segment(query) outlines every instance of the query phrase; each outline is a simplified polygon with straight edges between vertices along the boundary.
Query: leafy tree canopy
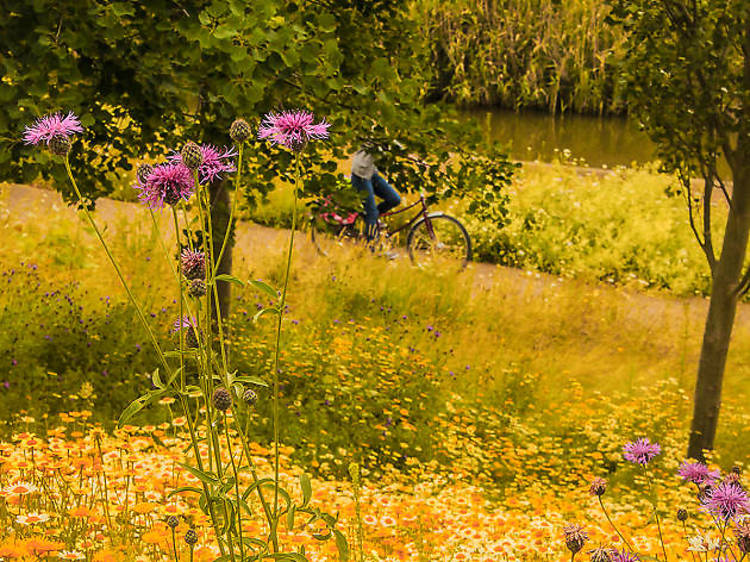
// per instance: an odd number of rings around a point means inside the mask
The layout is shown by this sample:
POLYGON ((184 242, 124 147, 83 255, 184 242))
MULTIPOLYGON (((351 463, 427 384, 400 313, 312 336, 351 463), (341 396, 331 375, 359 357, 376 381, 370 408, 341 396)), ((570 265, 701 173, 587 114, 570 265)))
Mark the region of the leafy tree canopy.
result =
MULTIPOLYGON (((130 170, 133 162, 146 155, 157 158, 189 139, 227 145, 229 124, 240 115, 257 127, 262 113, 302 106, 331 121, 332 141, 305 154, 317 171, 306 183, 314 191, 336 184, 336 161, 365 140, 375 144, 383 156, 379 164, 399 187, 424 185, 430 191, 441 185, 452 195, 472 191, 477 185, 457 184, 457 175, 441 164, 459 147, 471 150, 481 143, 475 130, 447 117, 445 108, 423 105, 425 77, 415 52, 421 41, 401 2, 394 0, 155 0, 146 3, 134 0, 6 0, 0 30, 3 77, 0 92, 0 129, 10 132, 0 140, 0 172, 7 180, 26 182, 51 174, 66 198, 71 195, 60 166, 50 164, 50 154, 25 148, 19 140, 24 126, 37 116, 60 110, 77 112, 86 130, 72 157, 80 183, 92 200, 112 192, 116 176, 130 170)), ((255 195, 267 193, 274 177, 286 177, 290 155, 257 142, 247 152, 247 183, 255 195)), ((513 169, 497 147, 487 147, 483 154, 457 158, 464 177, 486 184, 479 174, 465 171, 491 165, 498 172, 482 192, 498 192, 507 182, 513 169)))

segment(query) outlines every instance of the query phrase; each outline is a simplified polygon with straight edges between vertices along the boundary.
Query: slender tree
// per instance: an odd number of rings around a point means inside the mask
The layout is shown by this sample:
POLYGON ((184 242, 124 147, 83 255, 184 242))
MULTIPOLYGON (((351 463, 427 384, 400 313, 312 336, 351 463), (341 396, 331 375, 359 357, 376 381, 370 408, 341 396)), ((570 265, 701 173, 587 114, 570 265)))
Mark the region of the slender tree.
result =
POLYGON ((712 289, 695 387, 694 408, 688 451, 690 457, 703 458, 705 450, 713 448, 720 408, 723 377, 738 301, 750 287, 750 269, 743 272, 750 229, 750 2, 746 0, 616 0, 615 18, 628 34, 627 58, 623 77, 630 107, 655 142, 665 170, 676 173, 680 181, 679 193, 685 195, 690 225, 706 257, 712 277, 712 289), (714 244, 714 235, 719 231, 712 203, 716 194, 729 207, 720 248, 714 244))

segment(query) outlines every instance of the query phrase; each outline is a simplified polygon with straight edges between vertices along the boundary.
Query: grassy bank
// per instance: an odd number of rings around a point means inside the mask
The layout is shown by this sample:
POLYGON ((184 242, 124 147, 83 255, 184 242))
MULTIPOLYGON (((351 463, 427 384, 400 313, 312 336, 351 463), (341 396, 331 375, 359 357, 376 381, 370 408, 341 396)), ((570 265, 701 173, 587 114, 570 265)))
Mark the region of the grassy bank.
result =
MULTIPOLYGON (((476 260, 544 273, 643 289, 648 288, 667 290, 676 295, 707 295, 710 289, 710 276, 707 264, 690 228, 684 199, 679 196, 667 196, 666 190, 675 183, 672 178, 656 173, 653 167, 608 170, 583 168, 564 164, 543 164, 527 163, 516 173, 512 187, 509 191, 507 225, 479 221, 452 202, 443 202, 437 206, 461 218, 471 235, 476 260)), ((280 189, 271 193, 267 201, 251 212, 250 218, 259 223, 276 227, 290 225, 292 199, 290 190, 280 189)), ((716 200, 715 236, 719 237, 725 206, 716 200)))
MULTIPOLYGON (((561 442, 573 435, 580 437, 580 416, 611 425, 614 432, 648 431, 659 418, 675 443, 684 440, 706 302, 647 296, 578 280, 539 279, 510 271, 487 272, 486 268, 473 266, 463 273, 414 269, 407 261, 384 262, 345 245, 323 260, 307 242, 302 242, 296 259, 290 299, 291 314, 285 346, 285 398, 289 407, 286 435, 298 449, 298 457, 340 474, 344 465, 333 461, 339 448, 373 452, 366 465, 403 470, 409 457, 424 462, 465 462, 442 431, 464 439, 468 430, 498 437, 491 442, 523 448, 529 432, 561 442), (620 410, 617 404, 633 404, 650 396, 643 411, 620 410), (448 423, 456 412, 470 420, 464 429, 448 423), (355 432, 349 427, 354 419, 364 425, 355 432)), ((125 301, 106 262, 98 258, 91 235, 70 210, 59 209, 43 223, 30 222, 16 212, 4 215, 3 231, 9 241, 2 258, 6 270, 18 264, 32 245, 40 291, 74 282, 84 313, 102 319, 87 334, 98 353, 73 361, 64 352, 72 343, 60 337, 49 341, 13 320, 25 314, 23 300, 1 297, 8 313, 3 316, 5 341, 28 339, 22 353, 14 348, 19 365, 3 364, 0 379, 9 383, 3 394, 7 410, 23 408, 41 413, 69 406, 37 386, 23 386, 54 371, 70 390, 91 382, 99 395, 95 405, 106 420, 130 391, 133 397, 148 384, 146 374, 154 362, 145 355, 142 364, 122 361, 137 346, 146 348, 144 336, 133 329, 126 339, 108 338, 110 313, 98 300, 105 294, 116 309, 125 301), (98 390, 121 380, 122 397, 98 390)), ((148 280, 135 287, 162 338, 170 339, 169 326, 176 313, 171 290, 171 273, 141 211, 103 207, 98 213, 108 218, 111 241, 130 278, 148 280)), ((744 459, 742 443, 750 429, 739 407, 748 396, 744 312, 740 319, 727 370, 726 397, 719 435, 719 450, 726 459, 744 459)), ((264 300, 252 290, 234 290, 233 345, 243 371, 266 377, 270 359, 271 326, 250 319, 264 300)), ((284 232, 244 227, 238 233, 234 272, 240 279, 259 278, 277 282, 283 265, 284 232)), ((532 469, 508 472, 507 466, 484 469, 487 479, 510 484, 532 469)), ((619 440, 602 434, 583 447, 604 448, 619 440)), ((42 298, 40 315, 66 321, 42 298)), ((259 428, 265 428, 268 421, 261 404, 259 428)), ((148 416, 169 415, 155 408, 148 416)), ((169 233, 167 215, 160 218, 169 233)))

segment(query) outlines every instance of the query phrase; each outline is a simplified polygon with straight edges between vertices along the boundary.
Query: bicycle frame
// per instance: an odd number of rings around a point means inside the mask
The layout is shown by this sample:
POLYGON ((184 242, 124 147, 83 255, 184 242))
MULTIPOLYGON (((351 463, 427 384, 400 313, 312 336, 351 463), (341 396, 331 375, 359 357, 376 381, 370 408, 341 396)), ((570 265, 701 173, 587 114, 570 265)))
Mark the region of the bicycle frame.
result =
POLYGON ((409 221, 398 228, 394 230, 388 229, 385 234, 389 238, 402 231, 411 228, 420 218, 424 218, 427 226, 428 231, 432 237, 433 236, 432 225, 428 217, 428 209, 425 196, 421 192, 419 200, 401 209, 384 213, 380 216, 384 218, 403 213, 417 206, 422 206, 418 213, 413 216, 409 221))

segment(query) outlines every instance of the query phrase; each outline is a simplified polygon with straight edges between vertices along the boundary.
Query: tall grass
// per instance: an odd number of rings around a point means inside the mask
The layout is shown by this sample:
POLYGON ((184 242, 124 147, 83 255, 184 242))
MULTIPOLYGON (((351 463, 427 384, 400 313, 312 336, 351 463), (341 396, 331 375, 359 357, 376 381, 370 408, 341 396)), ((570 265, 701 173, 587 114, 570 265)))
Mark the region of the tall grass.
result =
POLYGON ((434 93, 455 101, 462 105, 497 105, 514 109, 524 107, 544 109, 553 112, 569 110, 578 112, 599 114, 622 111, 624 107, 617 101, 617 87, 614 66, 622 54, 624 37, 607 24, 608 4, 599 0, 413 0, 411 7, 414 17, 418 19, 425 31, 426 47, 434 74, 434 93))
MULTIPOLYGON (((566 431, 573 432, 575 424, 558 427, 561 410, 572 409, 571 420, 584 416, 608 424, 620 404, 630 411, 658 402, 665 416, 687 436, 687 421, 707 302, 699 297, 682 299, 656 292, 647 294, 579 279, 564 279, 538 273, 473 265, 463 272, 414 268, 407 260, 384 261, 350 245, 335 246, 329 257, 320 257, 309 242, 301 241, 290 280, 289 321, 286 349, 321 347, 316 353, 287 358, 296 375, 316 374, 308 383, 318 387, 323 402, 329 387, 325 377, 333 377, 332 390, 340 390, 339 376, 348 381, 378 370, 382 358, 389 368, 408 360, 412 348, 419 372, 439 375, 441 400, 465 413, 469 425, 498 416, 511 425, 504 428, 493 422, 492 430, 502 436, 512 430, 520 442, 526 430, 543 437, 553 431, 563 441, 566 431), (358 334, 364 339, 378 333, 385 339, 357 340, 358 334), (664 397, 666 384, 675 398, 664 397), (330 370, 321 358, 329 354, 330 370)), ((124 301, 104 261, 91 254, 83 277, 68 265, 87 254, 94 237, 80 222, 71 220, 72 211, 46 206, 47 221, 24 224, 12 219, 2 224, 7 243, 0 263, 16 262, 31 244, 37 242, 36 259, 44 273, 60 280, 82 277, 82 289, 98 295, 103 286, 112 286, 112 301, 124 301), (66 245, 62 243, 39 244, 48 234, 65 230, 77 244, 63 263, 53 259, 66 245)), ((718 446, 724 460, 748 461, 745 444, 750 436, 750 420, 739 416, 750 393, 747 361, 750 314, 743 306, 730 352, 718 446)), ((281 251, 287 239, 284 231, 239 225, 233 272, 239 278, 278 281, 284 270, 281 251)), ((136 234, 144 225, 125 209, 109 216, 114 253, 125 258, 124 273, 134 279, 147 269, 153 277, 169 277, 170 271, 146 259, 161 253, 157 242, 136 234), (134 246, 133 239, 141 238, 142 246, 134 246)), ((262 320, 256 324, 248 320, 256 312, 255 299, 233 302, 238 327, 236 352, 260 359, 269 353, 261 345, 271 327, 262 320)), ((134 287, 141 299, 164 303, 159 282, 134 287)), ((660 236, 671 238, 654 216, 638 216, 638 206, 628 210, 660 236)), ((608 205, 613 212, 635 198, 626 186, 617 183, 623 192, 608 205)), ((534 185, 520 184, 517 197, 533 196, 534 185)), ((647 430, 648 416, 640 418, 633 430, 647 430)), ((554 167, 541 169, 540 174, 559 173, 554 167)), ((582 216, 604 212, 602 208, 585 211, 582 216)), ((166 231, 169 223, 166 216, 161 218, 166 231)), ((409 380, 404 391, 418 382, 409 380)), ((624 181, 616 174, 610 182, 624 181)))

